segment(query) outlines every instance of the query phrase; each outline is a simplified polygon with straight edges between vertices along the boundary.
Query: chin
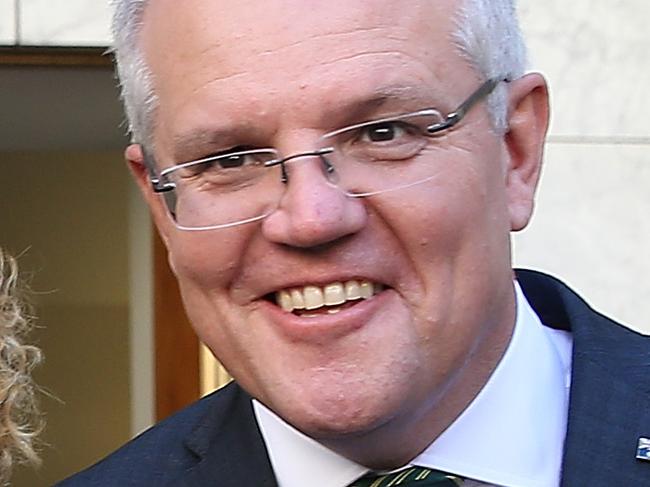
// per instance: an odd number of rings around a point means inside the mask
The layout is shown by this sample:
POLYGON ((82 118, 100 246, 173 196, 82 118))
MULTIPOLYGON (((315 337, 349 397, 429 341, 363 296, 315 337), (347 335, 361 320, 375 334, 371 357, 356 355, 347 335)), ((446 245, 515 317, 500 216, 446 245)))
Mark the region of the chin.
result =
POLYGON ((289 418, 289 422, 295 427, 312 438, 320 440, 334 440, 352 436, 362 436, 380 427, 386 422, 390 421, 390 417, 386 417, 385 411, 373 411, 356 407, 344 409, 331 407, 324 411, 301 411, 289 418))
POLYGON ((310 385, 305 388, 294 389, 293 393, 285 393, 276 401, 272 409, 292 425, 309 436, 318 439, 333 439, 349 436, 363 435, 380 427, 393 419, 404 406, 401 401, 397 402, 394 398, 406 397, 401 391, 391 394, 385 389, 374 389, 367 386, 350 388, 332 387, 314 388, 310 385))

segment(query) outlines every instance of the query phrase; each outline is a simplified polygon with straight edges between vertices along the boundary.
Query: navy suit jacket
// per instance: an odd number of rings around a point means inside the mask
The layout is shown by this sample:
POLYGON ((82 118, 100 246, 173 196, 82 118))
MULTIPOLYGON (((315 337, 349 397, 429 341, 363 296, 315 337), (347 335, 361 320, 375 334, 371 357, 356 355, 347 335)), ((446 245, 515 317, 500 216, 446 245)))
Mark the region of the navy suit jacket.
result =
MULTIPOLYGON (((639 437, 650 437, 650 338, 623 327, 591 309, 585 302, 558 280, 534 271, 517 271, 517 277, 527 298, 545 325, 571 331, 574 343, 568 429, 566 438, 563 464, 562 487, 629 487, 650 486, 650 463, 635 459, 639 437)), ((232 384, 199 401, 148 430, 99 463, 59 484, 63 487, 91 486, 188 487, 210 486, 219 487, 277 487, 265 447, 254 417, 250 396, 236 384, 232 384)))

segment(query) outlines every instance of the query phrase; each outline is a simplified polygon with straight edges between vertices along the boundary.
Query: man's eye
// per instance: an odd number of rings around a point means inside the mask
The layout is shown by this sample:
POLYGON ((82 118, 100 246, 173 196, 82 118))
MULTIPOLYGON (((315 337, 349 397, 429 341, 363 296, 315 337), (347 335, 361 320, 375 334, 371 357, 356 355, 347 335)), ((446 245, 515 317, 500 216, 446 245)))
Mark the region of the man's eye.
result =
POLYGON ((381 122, 383 123, 374 124, 365 128, 362 138, 372 142, 389 142, 404 136, 407 132, 404 127, 395 122, 381 122))
POLYGON ((418 154, 429 140, 422 136, 422 132, 417 124, 400 119, 387 119, 354 127, 350 130, 336 133, 341 138, 337 141, 337 145, 340 150, 352 159, 373 164, 379 161, 387 162, 408 160, 418 154))
POLYGON ((231 168, 235 168, 243 166, 250 162, 251 156, 244 154, 234 154, 222 156, 218 159, 214 161, 216 165, 217 164, 222 168, 226 169, 231 168))
POLYGON ((230 155, 226 154, 212 156, 203 158, 191 163, 188 163, 180 167, 175 176, 182 178, 193 178, 199 176, 203 176, 214 173, 218 174, 225 170, 232 169, 237 169, 250 164, 249 157, 245 154, 234 153, 230 155))
POLYGON ((226 169, 235 169, 253 165, 259 164, 258 160, 260 156, 255 152, 249 153, 245 147, 239 147, 230 149, 215 154, 209 157, 202 159, 200 163, 193 167, 194 174, 202 173, 206 171, 210 171, 226 169))
POLYGON ((211 165, 220 168, 226 169, 233 168, 237 168, 255 163, 256 161, 255 152, 250 153, 251 147, 247 146, 237 146, 220 152, 215 154, 211 157, 211 165))

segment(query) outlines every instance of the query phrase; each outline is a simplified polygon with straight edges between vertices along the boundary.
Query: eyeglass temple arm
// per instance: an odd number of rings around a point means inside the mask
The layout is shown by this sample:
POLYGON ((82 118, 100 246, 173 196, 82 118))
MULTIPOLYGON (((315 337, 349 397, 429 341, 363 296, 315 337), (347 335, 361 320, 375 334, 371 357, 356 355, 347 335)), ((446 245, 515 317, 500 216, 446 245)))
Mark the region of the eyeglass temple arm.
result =
POLYGON ((443 121, 429 126, 426 129, 428 134, 432 134, 451 128, 463 119, 463 118, 471 108, 485 97, 490 94, 501 81, 509 82, 509 78, 491 78, 486 81, 475 91, 453 112, 447 115, 443 121))
POLYGON ((142 148, 144 164, 148 174, 154 192, 159 193, 167 192, 175 189, 175 185, 170 182, 166 182, 162 181, 155 168, 154 156, 145 148, 143 144, 139 144, 142 148))

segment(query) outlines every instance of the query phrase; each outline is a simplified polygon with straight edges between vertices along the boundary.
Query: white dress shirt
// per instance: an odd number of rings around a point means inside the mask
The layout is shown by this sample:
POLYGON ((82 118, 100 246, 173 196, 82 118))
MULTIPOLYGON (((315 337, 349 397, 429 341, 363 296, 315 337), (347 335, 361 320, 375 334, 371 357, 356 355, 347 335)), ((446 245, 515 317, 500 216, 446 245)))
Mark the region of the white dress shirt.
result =
MULTIPOLYGON (((462 414, 423 452, 409 463, 457 474, 468 479, 463 486, 538 487, 557 487, 560 482, 562 454, 567 422, 572 340, 569 333, 544 327, 524 297, 516 281, 517 315, 513 336, 503 357, 485 386, 462 414)), ((345 487, 370 470, 328 449, 292 427, 259 402, 253 400, 255 414, 270 456, 270 460, 280 487, 345 487)))

